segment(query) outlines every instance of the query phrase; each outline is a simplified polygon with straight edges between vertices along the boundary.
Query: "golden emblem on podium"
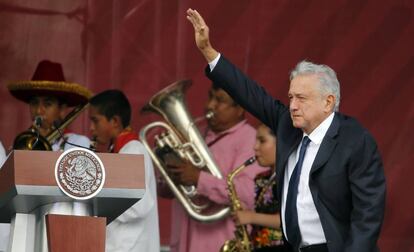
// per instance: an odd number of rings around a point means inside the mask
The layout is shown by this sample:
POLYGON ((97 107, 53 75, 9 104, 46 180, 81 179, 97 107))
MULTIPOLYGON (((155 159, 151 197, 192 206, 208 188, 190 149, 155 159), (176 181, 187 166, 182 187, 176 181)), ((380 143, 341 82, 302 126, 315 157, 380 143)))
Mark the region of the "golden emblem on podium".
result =
POLYGON ((57 160, 55 167, 55 178, 60 189, 69 197, 79 200, 85 200, 93 197, 100 192, 103 187, 105 180, 105 170, 101 160, 95 153, 89 150, 81 148, 73 148, 62 153, 57 160))

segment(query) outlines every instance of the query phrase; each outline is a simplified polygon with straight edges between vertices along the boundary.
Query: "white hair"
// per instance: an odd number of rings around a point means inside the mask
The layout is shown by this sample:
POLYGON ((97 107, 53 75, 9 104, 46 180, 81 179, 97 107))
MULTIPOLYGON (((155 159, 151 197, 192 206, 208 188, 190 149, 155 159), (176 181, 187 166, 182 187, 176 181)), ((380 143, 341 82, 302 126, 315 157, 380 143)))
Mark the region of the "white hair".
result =
POLYGON ((339 111, 340 97, 340 84, 337 78, 335 71, 327 65, 319 65, 305 60, 298 63, 295 68, 291 71, 290 76, 290 81, 294 78, 299 75, 303 75, 316 74, 319 79, 321 93, 326 95, 331 94, 335 97, 334 111, 339 111))

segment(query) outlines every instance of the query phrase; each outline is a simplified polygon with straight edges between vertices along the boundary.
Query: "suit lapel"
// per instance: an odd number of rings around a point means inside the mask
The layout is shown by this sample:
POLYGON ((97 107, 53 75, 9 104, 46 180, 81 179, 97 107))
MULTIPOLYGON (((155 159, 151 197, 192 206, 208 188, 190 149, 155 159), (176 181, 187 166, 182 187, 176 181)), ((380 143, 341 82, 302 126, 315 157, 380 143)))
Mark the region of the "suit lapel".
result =
POLYGON ((320 147, 314 161, 310 172, 311 174, 315 172, 321 168, 328 160, 331 156, 331 154, 337 144, 337 139, 336 141, 335 137, 338 133, 339 128, 340 126, 340 122, 338 116, 338 114, 335 114, 335 116, 330 127, 329 128, 324 138, 323 139, 320 147))

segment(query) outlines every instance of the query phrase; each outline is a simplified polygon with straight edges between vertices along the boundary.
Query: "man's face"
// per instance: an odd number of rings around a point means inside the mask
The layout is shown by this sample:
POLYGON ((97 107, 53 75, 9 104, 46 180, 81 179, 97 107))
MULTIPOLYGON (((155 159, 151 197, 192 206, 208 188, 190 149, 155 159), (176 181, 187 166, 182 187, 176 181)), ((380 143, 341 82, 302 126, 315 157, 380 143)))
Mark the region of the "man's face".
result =
POLYGON ((290 112, 294 127, 301 129, 308 134, 309 134, 329 115, 332 110, 332 95, 323 95, 320 89, 318 76, 314 74, 310 75, 300 75, 291 80, 288 96, 290 101, 290 112))
POLYGON ((104 115, 100 114, 97 108, 93 106, 90 106, 89 112, 90 124, 90 130, 93 136, 99 144, 103 144, 104 145, 109 144, 114 136, 113 131, 114 133, 114 127, 113 120, 108 120, 104 115))
POLYGON ((60 105, 56 97, 42 96, 34 96, 29 102, 29 106, 32 122, 36 116, 40 116, 42 119, 42 123, 40 127, 39 131, 42 136, 46 136, 52 129, 54 121, 62 119, 62 116, 65 111, 66 106, 60 105))
POLYGON ((210 89, 209 94, 209 98, 206 107, 206 111, 212 111, 214 114, 213 118, 208 119, 208 123, 210 128, 215 132, 220 132, 228 129, 232 127, 239 122, 240 122, 243 115, 243 109, 239 106, 234 104, 234 102, 230 96, 222 89, 210 89))

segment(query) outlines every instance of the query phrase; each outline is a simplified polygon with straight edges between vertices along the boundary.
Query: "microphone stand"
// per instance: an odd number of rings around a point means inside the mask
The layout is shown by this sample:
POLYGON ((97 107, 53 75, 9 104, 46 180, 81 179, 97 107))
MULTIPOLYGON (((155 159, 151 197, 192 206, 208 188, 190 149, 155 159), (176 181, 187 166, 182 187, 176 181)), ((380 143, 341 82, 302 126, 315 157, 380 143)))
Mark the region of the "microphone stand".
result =
POLYGON ((95 149, 86 147, 84 146, 78 145, 70 142, 65 139, 64 135, 59 128, 59 122, 54 120, 53 125, 56 129, 59 135, 62 139, 65 144, 68 144, 72 146, 82 148, 87 149, 94 152, 96 151, 95 149))
POLYGON ((36 133, 36 139, 34 143, 32 145, 32 149, 34 149, 38 142, 39 141, 40 133, 39 129, 42 123, 42 117, 38 116, 36 116, 34 122, 35 129, 36 133))

